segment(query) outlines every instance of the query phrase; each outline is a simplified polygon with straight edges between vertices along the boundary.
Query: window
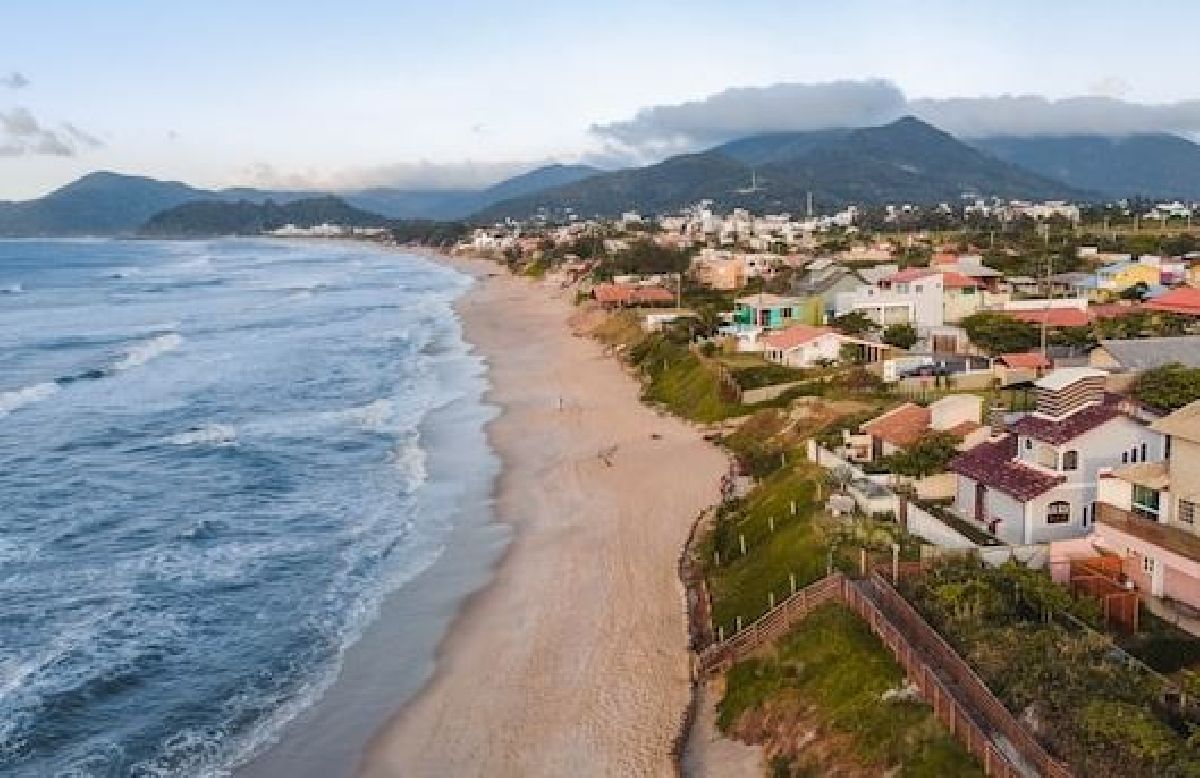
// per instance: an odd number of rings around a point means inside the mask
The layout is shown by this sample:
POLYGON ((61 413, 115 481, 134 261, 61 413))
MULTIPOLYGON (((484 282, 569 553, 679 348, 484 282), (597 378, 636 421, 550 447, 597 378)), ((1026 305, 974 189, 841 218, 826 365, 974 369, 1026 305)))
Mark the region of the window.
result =
POLYGON ((1135 513, 1146 518, 1157 520, 1159 516, 1160 504, 1160 493, 1152 488, 1134 484, 1132 494, 1132 506, 1135 513))
POLYGON ((1067 471, 1073 471, 1078 469, 1078 452, 1074 450, 1068 450, 1062 454, 1062 470, 1067 471))
POLYGON ((1032 450, 1033 446, 1032 439, 1026 438, 1024 442, 1024 447, 1027 451, 1032 450))
POLYGON ((1196 503, 1189 500, 1180 500, 1179 504, 1178 517, 1179 521, 1191 525, 1195 525, 1196 507, 1196 503))
POLYGON ((1138 451, 1136 447, 1131 449, 1129 453, 1129 458, 1132 463, 1136 463, 1139 461, 1138 456, 1138 451))
POLYGON ((1140 456, 1142 461, 1147 461, 1147 445, 1144 441, 1140 446, 1140 456))
POLYGON ((1156 563, 1154 558, 1146 555, 1143 559, 1143 569, 1146 574, 1154 574, 1156 563))
POLYGON ((923 292, 923 286, 919 284, 918 284, 916 285, 915 286, 915 293, 919 293, 923 292))
POLYGON ((784 307, 780 310, 781 318, 786 319, 791 318, 793 313, 791 308, 784 307))
POLYGON ((1047 507, 1047 512, 1046 519, 1048 524, 1058 524, 1070 522, 1070 504, 1065 501, 1056 501, 1050 503, 1047 507))
POLYGON ((1129 453, 1127 452, 1122 452, 1122 463, 1124 464, 1128 464, 1129 462, 1129 453))

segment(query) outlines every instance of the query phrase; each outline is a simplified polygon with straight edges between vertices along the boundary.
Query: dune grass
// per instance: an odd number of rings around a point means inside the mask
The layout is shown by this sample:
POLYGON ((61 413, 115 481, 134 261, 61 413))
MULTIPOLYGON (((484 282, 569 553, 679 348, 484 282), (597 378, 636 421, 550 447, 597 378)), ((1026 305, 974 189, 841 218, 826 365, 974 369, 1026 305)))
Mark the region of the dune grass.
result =
MULTIPOLYGON (((912 778, 972 777, 984 775, 978 763, 937 721, 928 705, 916 699, 883 699, 884 692, 903 686, 904 674, 889 652, 863 621, 841 605, 828 604, 814 611, 802 625, 782 640, 772 658, 747 660, 734 666, 727 678, 726 693, 718 705, 718 726, 728 732, 744 712, 790 696, 813 708, 822 724, 852 738, 854 760, 896 771, 890 774, 912 778)), ((789 767, 789 772, 819 775, 822 765, 806 764, 802 753, 789 767)))

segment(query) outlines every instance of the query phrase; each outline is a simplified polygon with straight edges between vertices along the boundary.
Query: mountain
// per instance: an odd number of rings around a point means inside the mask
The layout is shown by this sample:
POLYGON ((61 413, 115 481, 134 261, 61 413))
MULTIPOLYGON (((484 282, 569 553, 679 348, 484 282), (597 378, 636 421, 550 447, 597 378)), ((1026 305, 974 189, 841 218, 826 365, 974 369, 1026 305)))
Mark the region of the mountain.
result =
POLYGON ((481 190, 419 190, 381 187, 342 193, 342 197, 352 205, 390 217, 445 220, 462 218, 500 201, 531 194, 553 187, 572 183, 599 173, 598 169, 585 165, 550 164, 518 175, 481 190))
POLYGON ((802 211, 809 191, 823 210, 852 203, 866 205, 894 202, 926 203, 953 202, 966 194, 1035 199, 1090 197, 1090 193, 1029 171, 985 153, 915 118, 907 117, 880 127, 771 134, 739 139, 700 153, 673 157, 654 165, 592 176, 573 183, 497 203, 476 215, 479 220, 528 216, 542 209, 609 216, 628 210, 655 213, 670 211, 709 198, 720 208, 743 207, 755 210, 802 211))
POLYGON ((154 214, 185 203, 203 199, 263 201, 270 199, 286 202, 313 194, 294 192, 273 192, 242 188, 214 192, 196 188, 183 183, 109 172, 95 172, 84 176, 40 198, 18 202, 0 202, 0 236, 99 236, 132 234, 154 214))
MULTIPOLYGON (((134 234, 155 214, 189 202, 202 200, 261 204, 271 200, 280 205, 329 193, 325 192, 268 190, 242 187, 219 190, 203 190, 183 183, 109 172, 96 172, 85 176, 40 198, 18 202, 0 202, 0 237, 107 236, 134 234)), ((393 218, 439 220, 459 219, 499 201, 580 180, 600 172, 586 165, 547 165, 479 190, 416 190, 377 188, 338 193, 344 201, 360 210, 393 218)))
POLYGON ((234 235, 254 235, 289 224, 306 227, 322 224, 386 227, 391 225, 391 219, 359 209, 334 196, 322 196, 280 204, 270 201, 259 203, 249 201, 227 202, 216 200, 200 200, 188 202, 162 211, 149 218, 138 232, 147 237, 189 238, 234 235))
POLYGON ((1109 198, 1138 197, 1200 199, 1200 145, 1174 135, 1163 133, 1149 133, 1117 138, 1081 135, 1034 137, 996 137, 970 141, 973 145, 995 156, 1039 174, 1057 179, 1076 187, 1100 192, 1109 198))

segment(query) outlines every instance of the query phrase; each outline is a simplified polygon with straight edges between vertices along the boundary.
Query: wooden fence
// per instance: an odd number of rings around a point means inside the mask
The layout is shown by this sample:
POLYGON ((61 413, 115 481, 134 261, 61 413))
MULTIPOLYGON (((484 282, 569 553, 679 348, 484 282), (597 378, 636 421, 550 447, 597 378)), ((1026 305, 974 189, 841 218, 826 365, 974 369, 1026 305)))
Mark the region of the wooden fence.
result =
POLYGON ((782 636, 817 607, 831 601, 841 601, 864 620, 889 649, 923 698, 931 705, 937 718, 979 759, 987 775, 1008 778, 1039 776, 1043 778, 1071 778, 1070 768, 1052 757, 1030 732, 1009 711, 956 652, 891 585, 877 570, 866 580, 852 581, 837 572, 797 592, 763 617, 725 641, 705 648, 699 655, 697 665, 701 674, 725 671, 737 661, 782 636))

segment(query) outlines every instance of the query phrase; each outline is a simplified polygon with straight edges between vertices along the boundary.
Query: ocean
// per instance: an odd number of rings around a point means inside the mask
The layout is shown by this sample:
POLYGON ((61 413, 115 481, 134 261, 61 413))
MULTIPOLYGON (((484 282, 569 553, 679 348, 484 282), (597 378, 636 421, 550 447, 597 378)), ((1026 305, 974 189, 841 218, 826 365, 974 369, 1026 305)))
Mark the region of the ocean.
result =
MULTIPOLYGON (((394 601, 444 554, 463 502, 496 470, 484 438, 483 365, 464 342, 451 304, 470 284, 465 276, 420 257, 349 242, 242 240, 173 242, 98 241, 0 241, 0 775, 224 775, 272 743, 335 682, 347 653, 390 599, 394 601), (453 467, 432 471, 430 439, 452 451, 453 467), (436 428, 450 407, 469 435, 436 428)), ((407 659, 426 674, 430 654, 407 659)))

